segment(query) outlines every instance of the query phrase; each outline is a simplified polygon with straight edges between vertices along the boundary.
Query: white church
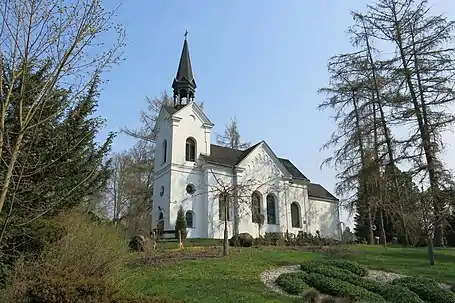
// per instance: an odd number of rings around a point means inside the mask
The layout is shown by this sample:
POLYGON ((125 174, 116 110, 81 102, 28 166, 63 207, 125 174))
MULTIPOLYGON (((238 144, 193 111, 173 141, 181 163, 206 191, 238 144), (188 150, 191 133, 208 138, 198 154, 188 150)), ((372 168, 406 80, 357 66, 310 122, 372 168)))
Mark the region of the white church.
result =
POLYGON ((180 206, 184 208, 189 238, 223 238, 226 209, 230 238, 235 231, 241 233, 246 232, 257 238, 259 232, 263 235, 267 232, 288 232, 296 235, 300 232, 319 233, 323 237, 339 238, 339 200, 319 184, 312 183, 290 160, 278 157, 266 142, 262 141, 243 151, 211 144, 211 131, 214 125, 194 100, 196 84, 193 76, 187 40, 185 38, 177 73, 172 85, 174 100, 173 106, 163 104, 156 122, 156 149, 155 153, 152 225, 155 229, 159 220, 164 221, 164 230, 173 230, 180 206), (259 230, 257 222, 258 214, 263 214, 264 223, 259 230), (231 202, 224 207, 225 195, 229 196, 231 202))

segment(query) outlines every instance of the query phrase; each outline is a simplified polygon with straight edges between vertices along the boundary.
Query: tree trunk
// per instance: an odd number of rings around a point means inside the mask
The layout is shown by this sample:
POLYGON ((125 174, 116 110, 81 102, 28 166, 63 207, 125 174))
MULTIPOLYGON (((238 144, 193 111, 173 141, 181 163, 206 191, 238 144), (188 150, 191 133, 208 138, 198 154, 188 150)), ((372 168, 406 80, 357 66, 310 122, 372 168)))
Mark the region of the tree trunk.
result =
POLYGON ((380 244, 383 244, 385 248, 387 246, 386 231, 385 233, 384 222, 384 216, 382 208, 380 211, 380 244))
MULTIPOLYGON (((395 160, 393 150, 391 137, 388 129, 382 102, 381 101, 381 96, 377 80, 376 67, 373 60, 369 38, 363 18, 362 19, 362 23, 365 35, 365 40, 367 49, 368 59, 371 66, 373 80, 374 90, 380 116, 381 125, 383 129, 387 150, 387 154, 389 159, 389 164, 392 169, 392 177, 395 196, 398 200, 400 205, 400 209, 401 213, 403 213, 401 197, 401 193, 396 172, 395 171, 395 160)), ((405 245, 408 246, 409 241, 408 239, 406 222, 400 213, 402 227, 404 238, 405 245)), ((383 220, 383 216, 381 216, 381 220, 383 220)))
POLYGON ((228 205, 227 201, 225 201, 224 206, 225 210, 224 219, 224 232, 223 251, 223 256, 228 256, 229 252, 229 241, 228 236, 229 238, 228 231, 228 205))
MULTIPOLYGON (((435 218, 435 234, 434 234, 436 246, 442 245, 442 224, 439 217, 441 211, 438 196, 438 183, 435 166, 435 158, 428 126, 423 115, 422 111, 426 111, 426 107, 423 103, 422 110, 417 95, 416 90, 412 81, 411 72, 409 68, 408 60, 405 55, 401 30, 399 22, 395 19, 395 28, 397 36, 397 41, 396 41, 399 51, 405 77, 406 83, 410 93, 419 130, 421 137, 422 145, 425 155, 430 184, 431 194, 433 198, 435 218)), ((415 70, 418 78, 420 75, 418 70, 415 70)), ((415 52, 413 55, 415 61, 417 59, 415 52)))
POLYGON ((3 181, 3 185, 1 190, 0 199, 0 212, 1 214, 6 199, 9 187, 12 177, 13 172, 20 150, 24 133, 20 132, 18 136, 12 152, 10 161, 7 170, 5 177, 3 181))
POLYGON ((427 239, 428 251, 428 260, 430 265, 434 265, 435 263, 434 252, 433 239, 431 235, 429 235, 427 239))
MULTIPOLYGON (((358 140, 359 148, 362 166, 362 168, 366 168, 365 156, 362 137, 360 133, 361 132, 360 121, 360 117, 358 109, 356 93, 356 89, 353 89, 352 95, 352 99, 355 113, 356 121, 356 126, 358 133, 359 131, 358 140)), ((372 223, 371 205, 370 205, 369 201, 366 201, 367 207, 368 224, 369 236, 369 243, 374 245, 374 235, 372 223)), ((362 187, 364 188, 365 196, 369 197, 367 184, 364 179, 363 175, 358 177, 362 183, 362 187)))

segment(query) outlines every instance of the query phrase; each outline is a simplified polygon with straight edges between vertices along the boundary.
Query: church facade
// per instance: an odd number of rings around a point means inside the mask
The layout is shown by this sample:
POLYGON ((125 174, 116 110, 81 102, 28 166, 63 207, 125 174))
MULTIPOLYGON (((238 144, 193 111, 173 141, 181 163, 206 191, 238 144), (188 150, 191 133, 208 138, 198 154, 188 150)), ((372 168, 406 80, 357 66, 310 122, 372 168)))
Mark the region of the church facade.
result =
POLYGON ((174 104, 162 106, 155 125, 156 141, 152 224, 154 229, 160 221, 166 231, 174 229, 178 211, 181 205, 184 209, 189 238, 223 238, 226 218, 230 237, 235 232, 246 232, 256 237, 267 232, 287 232, 291 233, 308 232, 314 234, 318 231, 322 237, 339 238, 339 200, 319 184, 312 183, 290 160, 278 157, 266 142, 262 141, 244 150, 234 149, 211 144, 211 132, 214 124, 195 101, 196 83, 193 76, 187 40, 185 39, 176 77, 173 82, 174 104), (264 223, 258 225, 259 220, 264 223))

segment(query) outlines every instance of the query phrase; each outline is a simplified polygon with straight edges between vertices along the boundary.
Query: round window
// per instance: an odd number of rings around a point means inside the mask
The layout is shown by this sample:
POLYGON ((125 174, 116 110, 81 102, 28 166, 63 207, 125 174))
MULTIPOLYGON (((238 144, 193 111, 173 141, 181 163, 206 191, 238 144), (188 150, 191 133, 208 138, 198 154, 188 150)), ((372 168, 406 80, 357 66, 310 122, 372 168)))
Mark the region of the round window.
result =
POLYGON ((196 190, 195 186, 192 184, 188 184, 186 187, 186 192, 189 194, 194 194, 194 193, 196 190))
POLYGON ((164 194, 164 186, 162 185, 160 189, 160 196, 162 197, 164 194))

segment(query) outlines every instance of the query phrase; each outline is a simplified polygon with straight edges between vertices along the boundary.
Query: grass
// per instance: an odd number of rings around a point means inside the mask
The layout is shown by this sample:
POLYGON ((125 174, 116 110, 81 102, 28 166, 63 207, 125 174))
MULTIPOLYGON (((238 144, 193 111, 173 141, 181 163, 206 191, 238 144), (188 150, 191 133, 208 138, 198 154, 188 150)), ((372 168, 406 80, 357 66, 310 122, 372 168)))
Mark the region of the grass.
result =
MULTIPOLYGON (((268 289, 259 279, 260 273, 273 267, 291 264, 297 264, 305 260, 333 258, 354 260, 373 269, 383 270, 411 275, 427 276, 446 283, 455 283, 455 249, 436 250, 436 265, 432 266, 427 265, 425 249, 385 248, 377 246, 372 247, 359 245, 347 247, 343 253, 323 253, 293 250, 284 248, 242 248, 231 249, 229 257, 225 257, 175 262, 158 265, 144 265, 135 267, 130 270, 125 278, 126 287, 137 293, 145 295, 163 295, 187 302, 296 302, 294 299, 280 295, 268 289)), ((190 253, 204 248, 189 247, 184 250, 190 253)), ((171 254, 176 252, 167 251, 171 254)))

